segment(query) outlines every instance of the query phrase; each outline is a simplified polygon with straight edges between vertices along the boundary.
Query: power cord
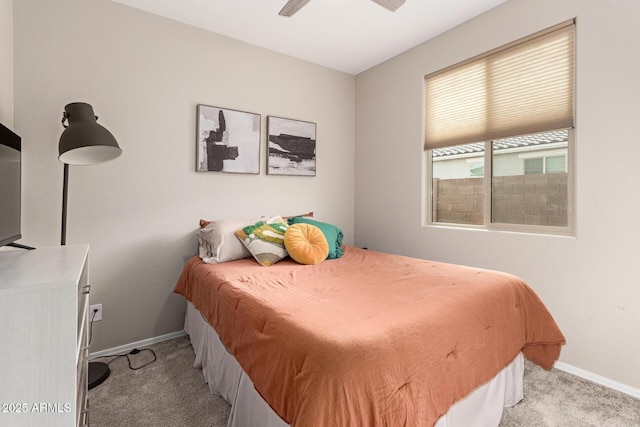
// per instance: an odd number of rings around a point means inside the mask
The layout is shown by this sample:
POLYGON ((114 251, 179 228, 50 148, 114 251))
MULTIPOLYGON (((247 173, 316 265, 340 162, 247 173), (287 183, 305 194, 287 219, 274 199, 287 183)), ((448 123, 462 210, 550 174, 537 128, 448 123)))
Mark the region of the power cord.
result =
POLYGON ((94 320, 95 317, 99 310, 97 309, 93 309, 93 313, 91 318, 89 322, 89 327, 90 325, 89 331, 89 335, 88 344, 90 345, 92 338, 92 328, 94 320))
MULTIPOLYGON (((128 365, 130 370, 137 370, 142 368, 156 361, 157 357, 154 351, 150 349, 132 349, 129 353, 125 354, 110 355, 97 357, 96 359, 107 358, 111 357, 111 360, 105 363, 109 364, 114 361, 118 359, 123 357, 127 359, 128 365), (144 351, 148 351, 153 355, 153 359, 138 367, 133 367, 131 363, 130 355, 136 355, 144 351)), ((97 309, 93 309, 93 313, 89 322, 90 327, 89 330, 89 336, 88 343, 91 344, 92 334, 92 328, 95 316, 99 310, 97 309)))
POLYGON ((157 357, 154 351, 150 349, 132 349, 129 353, 125 354, 111 355, 98 357, 103 358, 111 357, 111 361, 110 359, 106 364, 110 364, 114 361, 120 358, 126 358, 128 363, 129 369, 132 370, 138 370, 145 367, 150 364, 156 361, 157 357), (142 365, 137 367, 133 367, 131 361, 130 355, 136 355, 143 352, 147 351, 151 353, 153 357, 153 359, 147 362, 142 365))

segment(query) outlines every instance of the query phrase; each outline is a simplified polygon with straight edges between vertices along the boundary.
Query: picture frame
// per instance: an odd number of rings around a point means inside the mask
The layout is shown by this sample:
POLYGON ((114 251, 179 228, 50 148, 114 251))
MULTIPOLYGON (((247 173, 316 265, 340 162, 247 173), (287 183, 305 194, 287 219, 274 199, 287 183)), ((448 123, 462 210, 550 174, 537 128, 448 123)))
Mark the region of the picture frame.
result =
POLYGON ((207 172, 211 171, 233 173, 260 174, 261 114, 258 114, 201 104, 197 104, 196 152, 196 172, 207 172))
POLYGON ((316 123, 273 116, 267 116, 267 175, 283 175, 316 176, 316 123))

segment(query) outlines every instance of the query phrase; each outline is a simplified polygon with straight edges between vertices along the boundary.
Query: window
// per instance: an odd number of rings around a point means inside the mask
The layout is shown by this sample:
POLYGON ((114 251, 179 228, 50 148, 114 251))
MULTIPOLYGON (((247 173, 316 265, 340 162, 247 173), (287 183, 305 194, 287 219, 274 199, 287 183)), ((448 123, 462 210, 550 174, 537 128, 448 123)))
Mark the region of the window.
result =
POLYGON ((544 173, 563 173, 567 172, 567 168, 566 155, 561 155, 557 156, 549 157, 544 158, 544 173))
POLYGON ((434 222, 480 225, 484 223, 484 161, 485 143, 474 143, 431 150, 432 160, 432 196, 433 206, 432 217, 434 222))
MULTIPOLYGON (((566 149, 562 150, 555 150, 561 153, 557 155, 550 155, 543 157, 538 157, 530 158, 524 157, 524 174, 539 174, 546 173, 544 174, 557 173, 566 173, 568 168, 566 151, 566 149)), ((535 153, 539 155, 541 153, 535 153)))
POLYGON ((552 227, 568 227, 568 175, 565 170, 565 159, 568 153, 569 143, 569 130, 562 130, 492 141, 491 219, 493 224, 510 224, 552 227), (561 168, 557 158, 562 160, 561 168))
POLYGON ((471 176, 480 177, 484 176, 484 163, 481 161, 473 161, 471 165, 470 170, 470 174, 471 176))
POLYGON ((425 77, 425 147, 428 181, 426 186, 427 222, 441 224, 463 224, 494 229, 513 229, 535 232, 571 233, 573 126, 574 57, 574 40, 575 24, 572 20, 425 77))
POLYGON ((530 159, 525 159, 525 167, 524 174, 539 174, 543 173, 544 167, 544 158, 534 158, 530 159))

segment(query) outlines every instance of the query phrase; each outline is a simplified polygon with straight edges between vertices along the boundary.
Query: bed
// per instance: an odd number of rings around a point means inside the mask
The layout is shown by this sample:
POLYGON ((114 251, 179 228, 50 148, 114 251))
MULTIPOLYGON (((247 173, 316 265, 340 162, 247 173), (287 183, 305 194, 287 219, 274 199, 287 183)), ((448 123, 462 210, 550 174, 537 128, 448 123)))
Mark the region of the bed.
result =
POLYGON ((174 290, 189 301, 184 325, 196 353, 196 367, 201 368, 212 392, 222 395, 232 406, 229 426, 422 426, 447 426, 498 425, 503 407, 513 405, 522 398, 523 357, 549 370, 558 358, 565 339, 546 307, 527 284, 510 274, 388 254, 347 246, 342 256, 316 265, 301 265, 288 258, 266 268, 249 258, 209 265, 196 256, 187 262, 174 290))

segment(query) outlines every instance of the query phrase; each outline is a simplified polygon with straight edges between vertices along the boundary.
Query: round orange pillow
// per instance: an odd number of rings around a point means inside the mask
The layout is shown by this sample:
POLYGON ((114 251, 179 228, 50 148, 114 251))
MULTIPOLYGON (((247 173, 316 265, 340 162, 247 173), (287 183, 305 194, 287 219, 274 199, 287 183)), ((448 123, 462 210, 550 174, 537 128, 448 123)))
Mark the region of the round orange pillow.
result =
POLYGON ((318 264, 326 259, 329 253, 329 246, 326 238, 323 232, 317 227, 313 225, 304 223, 300 223, 289 226, 284 235, 284 244, 287 251, 293 260, 301 264, 312 265, 318 264))

